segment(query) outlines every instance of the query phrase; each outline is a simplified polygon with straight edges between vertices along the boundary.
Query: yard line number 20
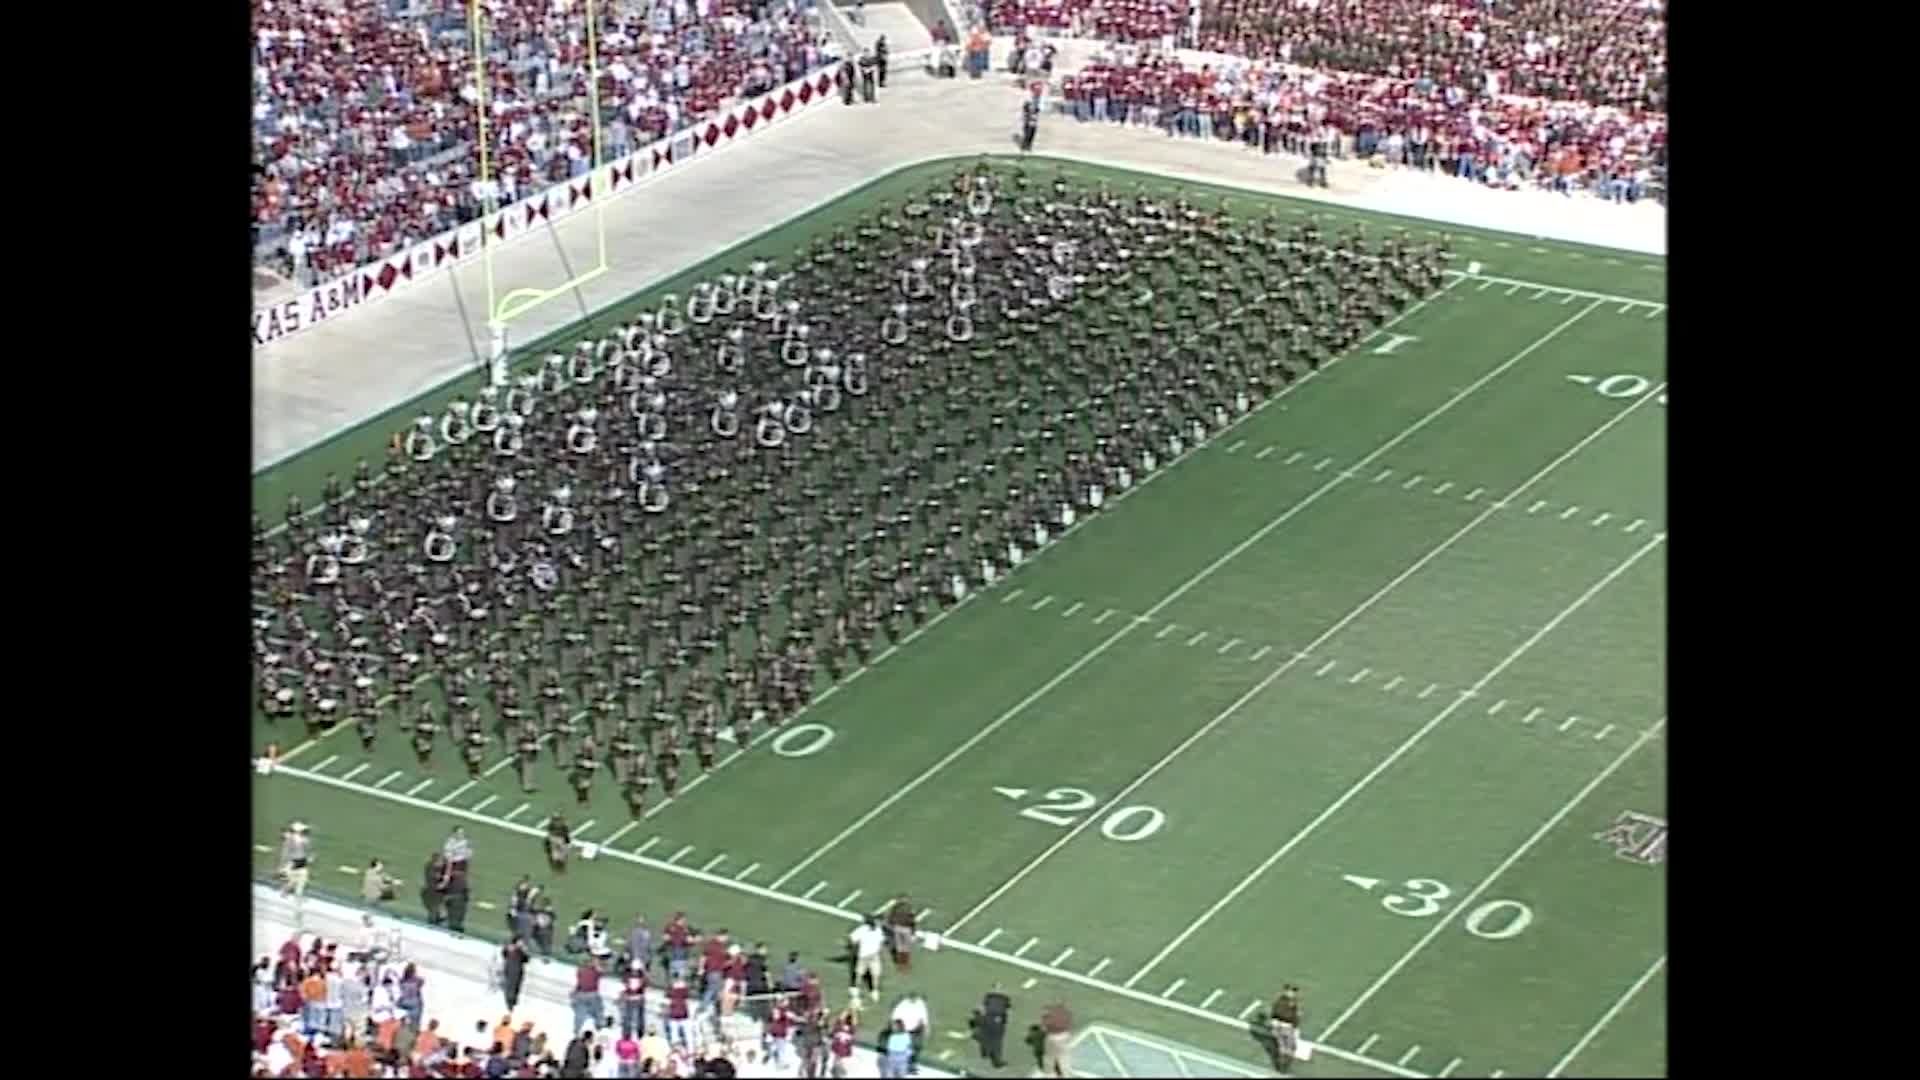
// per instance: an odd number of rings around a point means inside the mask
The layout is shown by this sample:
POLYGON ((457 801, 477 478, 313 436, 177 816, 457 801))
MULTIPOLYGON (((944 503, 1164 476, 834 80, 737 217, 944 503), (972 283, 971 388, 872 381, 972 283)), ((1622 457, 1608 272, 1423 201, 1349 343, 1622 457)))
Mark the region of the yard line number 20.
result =
MULTIPOLYGON (((1533 921, 1533 911, 1525 904, 1508 898, 1483 902, 1466 915, 1463 925, 1469 932, 1482 939, 1498 941, 1510 939, 1522 933, 1533 921)), ((1425 918, 1441 913, 1443 902, 1454 894, 1450 886, 1432 879, 1411 879, 1400 885, 1404 893, 1390 893, 1382 898, 1382 906, 1394 914, 1412 918, 1425 918)))
MULTIPOLYGON (((1077 815, 1096 806, 1098 800, 1093 794, 1082 789, 1063 787, 1048 790, 1040 805, 1021 809, 1019 815, 1060 827, 1071 827, 1078 819, 1077 815)), ((1157 808, 1141 805, 1116 808, 1105 817, 1100 826, 1101 834, 1108 839, 1123 842, 1132 842, 1149 838, 1165 826, 1166 815, 1157 808)))

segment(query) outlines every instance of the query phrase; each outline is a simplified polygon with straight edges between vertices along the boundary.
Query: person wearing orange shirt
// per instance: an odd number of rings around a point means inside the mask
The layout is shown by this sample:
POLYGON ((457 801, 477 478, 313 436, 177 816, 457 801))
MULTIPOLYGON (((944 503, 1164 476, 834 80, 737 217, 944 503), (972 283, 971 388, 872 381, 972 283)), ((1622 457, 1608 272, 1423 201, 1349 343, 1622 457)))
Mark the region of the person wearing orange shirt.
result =
POLYGON ((305 1032, 310 1034, 322 1028, 325 1009, 326 981, 317 968, 309 970, 301 981, 300 988, 302 1003, 302 1025, 305 1032))

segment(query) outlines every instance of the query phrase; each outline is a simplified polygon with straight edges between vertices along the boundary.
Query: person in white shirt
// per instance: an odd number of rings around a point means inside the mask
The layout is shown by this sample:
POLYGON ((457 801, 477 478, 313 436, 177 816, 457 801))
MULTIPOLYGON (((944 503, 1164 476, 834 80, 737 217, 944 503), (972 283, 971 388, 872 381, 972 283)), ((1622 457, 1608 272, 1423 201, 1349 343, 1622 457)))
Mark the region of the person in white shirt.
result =
POLYGON ((870 979, 870 1000, 877 1002, 880 995, 881 973, 881 955, 886 935, 880 930, 874 917, 869 916, 861 925, 851 932, 848 939, 855 951, 855 965, 851 989, 857 998, 863 974, 870 979))
POLYGON ((893 1009, 890 1019, 900 1024, 912 1037, 913 1049, 912 1063, 917 1065, 930 1025, 930 1015, 925 999, 915 992, 909 992, 893 1009))

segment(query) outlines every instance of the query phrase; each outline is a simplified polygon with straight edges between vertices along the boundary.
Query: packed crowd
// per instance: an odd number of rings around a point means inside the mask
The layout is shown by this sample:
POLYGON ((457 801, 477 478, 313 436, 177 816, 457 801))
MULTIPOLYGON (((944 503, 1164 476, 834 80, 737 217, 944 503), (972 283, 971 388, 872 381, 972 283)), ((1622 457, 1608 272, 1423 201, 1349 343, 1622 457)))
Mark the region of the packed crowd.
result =
POLYGON ((1460 93, 1425 93, 1412 83, 1375 76, 1303 72, 1276 64, 1186 65, 1168 58, 1149 58, 1131 63, 1098 63, 1062 80, 1060 105, 1079 119, 1156 126, 1174 135, 1238 140, 1259 151, 1302 153, 1311 142, 1324 142, 1337 157, 1350 153, 1375 165, 1398 165, 1444 173, 1503 188, 1539 187, 1563 192, 1584 191, 1620 200, 1642 199, 1665 170, 1667 133, 1664 116, 1535 99, 1476 98, 1460 93))
MULTIPOLYGON (((1159 126, 1171 135, 1233 139, 1264 152, 1303 152, 1315 142, 1373 163, 1436 171, 1499 187, 1583 191, 1626 202, 1663 192, 1666 167, 1664 0, 1209 0, 1203 6, 1198 46, 1238 58, 1223 66, 1185 66, 1146 47, 1139 56, 1113 56, 1063 81, 1059 107, 1081 119, 1159 126)), ((995 0, 990 13, 996 29, 1023 35, 1067 33, 1151 45, 1176 35, 1187 9, 1184 0, 995 0)))
POLYGON ((1021 30, 1035 30, 1052 36, 1065 33, 1117 41, 1159 41, 1177 34, 1187 17, 1188 0, 991 0, 987 7, 987 22, 996 33, 1014 33, 1021 30))
MULTIPOLYGON (((489 199, 505 205, 548 184, 585 173, 593 158, 585 0, 488 0, 484 78, 489 104, 487 176, 481 181, 473 48, 465 0, 252 0, 254 33, 255 259, 310 285, 475 218, 489 199)), ((702 119, 737 98, 763 92, 826 64, 823 36, 812 30, 809 5, 793 0, 601 0, 595 45, 600 67, 601 157, 610 161, 702 119)))
POLYGON ((1204 49, 1310 67, 1387 76, 1433 87, 1457 86, 1476 91, 1491 80, 1501 93, 1646 111, 1664 111, 1666 97, 1665 0, 1207 0, 1199 43, 1204 49))
MULTIPOLYGON (((510 902, 506 921, 512 935, 489 976, 505 997, 505 1016, 477 1021, 469 1032, 428 1015, 428 975, 405 959, 398 933, 379 931, 369 915, 354 943, 296 933, 253 965, 252 1075, 267 1077, 686 1077, 846 1075, 862 1026, 862 987, 868 1004, 879 1002, 883 952, 890 951, 895 972, 910 972, 916 917, 903 897, 884 920, 870 918, 848 937, 857 982, 845 1009, 830 1009, 820 976, 791 951, 777 972, 764 942, 746 950, 722 928, 703 933, 677 911, 655 933, 640 916, 616 943, 602 914, 589 910, 573 925, 562 950, 574 964, 571 993, 572 1029, 564 1039, 536 1030, 535 1022, 517 1018, 540 890, 523 879, 510 902)), ((867 1026, 884 1075, 906 1075, 932 1027, 924 997, 910 991, 867 1026)))

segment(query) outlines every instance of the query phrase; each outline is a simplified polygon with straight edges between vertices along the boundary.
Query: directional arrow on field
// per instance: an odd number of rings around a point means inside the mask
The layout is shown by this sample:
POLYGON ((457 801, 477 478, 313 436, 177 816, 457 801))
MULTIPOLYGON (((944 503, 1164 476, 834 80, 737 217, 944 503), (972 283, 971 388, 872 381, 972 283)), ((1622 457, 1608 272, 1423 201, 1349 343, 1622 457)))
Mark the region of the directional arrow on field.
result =
POLYGON ((995 787, 993 791, 1010 799, 1017 800, 1024 797, 1028 790, 1023 788, 1001 787, 995 787))
POLYGON ((1380 879, 1351 874, 1343 875, 1344 880, 1365 890, 1370 890, 1380 884, 1380 879))
POLYGON ((1596 381, 1596 377, 1591 375, 1573 374, 1566 376, 1568 380, 1587 385, 1591 385, 1596 381))

